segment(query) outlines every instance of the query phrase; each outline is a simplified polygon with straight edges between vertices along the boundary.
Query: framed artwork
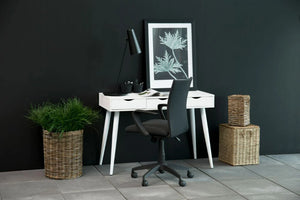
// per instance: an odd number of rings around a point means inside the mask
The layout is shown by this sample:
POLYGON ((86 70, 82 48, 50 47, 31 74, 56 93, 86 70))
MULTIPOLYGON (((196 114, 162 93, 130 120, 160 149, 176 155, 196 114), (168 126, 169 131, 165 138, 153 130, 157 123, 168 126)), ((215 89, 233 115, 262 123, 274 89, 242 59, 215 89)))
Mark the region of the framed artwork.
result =
POLYGON ((193 77, 191 88, 195 88, 195 68, 193 44, 193 24, 191 20, 163 20, 157 21, 149 20, 145 20, 146 63, 147 79, 147 87, 154 89, 164 89, 171 88, 172 82, 175 79, 186 79, 190 77, 193 77))

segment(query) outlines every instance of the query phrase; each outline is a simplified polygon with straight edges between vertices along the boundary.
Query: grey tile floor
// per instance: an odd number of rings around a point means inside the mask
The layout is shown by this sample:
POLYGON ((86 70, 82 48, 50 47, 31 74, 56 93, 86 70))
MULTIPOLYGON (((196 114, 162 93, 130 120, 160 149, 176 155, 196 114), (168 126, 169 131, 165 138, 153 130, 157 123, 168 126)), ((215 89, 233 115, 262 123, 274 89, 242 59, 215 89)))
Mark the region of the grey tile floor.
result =
MULTIPOLYGON (((214 162, 215 168, 210 170, 207 159, 169 161, 182 165, 189 166, 195 175, 193 179, 185 178, 187 185, 186 187, 179 187, 178 182, 175 178, 166 173, 162 174, 157 174, 148 179, 149 187, 141 187, 142 174, 146 171, 140 171, 138 179, 131 179, 130 174, 131 168, 142 163, 124 163, 115 165, 115 176, 108 176, 109 165, 97 166, 85 166, 83 172, 83 176, 77 179, 69 180, 52 180, 45 177, 43 170, 34 170, 7 172, 0 172, 0 200, 103 200, 122 200, 126 199, 133 200, 153 200, 166 199, 175 200, 188 199, 195 200, 199 199, 216 200, 240 200, 244 199, 255 200, 300 200, 300 154, 288 154, 284 155, 272 155, 260 156, 260 165, 236 166, 234 167, 221 162, 215 157, 214 162)), ((186 177, 185 173, 181 171, 182 175, 186 177)))

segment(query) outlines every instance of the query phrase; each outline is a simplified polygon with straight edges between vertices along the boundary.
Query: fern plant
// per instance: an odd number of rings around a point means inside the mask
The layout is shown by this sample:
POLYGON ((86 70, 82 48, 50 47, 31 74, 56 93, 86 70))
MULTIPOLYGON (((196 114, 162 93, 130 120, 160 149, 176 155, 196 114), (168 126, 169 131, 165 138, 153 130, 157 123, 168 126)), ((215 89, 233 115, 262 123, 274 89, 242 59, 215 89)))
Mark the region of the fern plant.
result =
POLYGON ((91 109, 83 105, 79 99, 74 98, 72 99, 62 100, 61 103, 54 104, 47 102, 41 105, 32 106, 27 117, 29 119, 41 126, 45 130, 52 132, 63 134, 64 132, 80 130, 84 128, 85 126, 90 125, 98 119, 100 118, 100 114, 98 112, 91 109))

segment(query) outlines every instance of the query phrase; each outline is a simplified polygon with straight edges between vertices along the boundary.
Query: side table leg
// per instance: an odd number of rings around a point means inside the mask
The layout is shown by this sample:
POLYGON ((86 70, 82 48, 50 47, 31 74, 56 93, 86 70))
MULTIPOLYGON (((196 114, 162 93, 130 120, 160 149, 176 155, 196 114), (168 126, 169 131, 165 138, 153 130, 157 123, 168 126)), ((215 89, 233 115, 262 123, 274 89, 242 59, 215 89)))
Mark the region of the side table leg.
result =
POLYGON ((197 149, 196 134, 195 118, 195 109, 193 108, 191 109, 189 109, 190 119, 191 134, 192 138, 193 150, 194 159, 197 159, 197 149))
POLYGON ((208 127, 206 113, 205 108, 200 108, 201 114, 202 123, 204 135, 206 144, 207 150, 210 166, 212 169, 213 167, 213 163, 211 151, 210 140, 209 132, 208 127))
POLYGON ((105 151, 105 150, 107 139, 108 134, 109 130, 111 116, 111 112, 110 111, 106 111, 105 123, 104 126, 103 135, 101 149, 100 157, 99 161, 99 165, 102 165, 103 163, 103 159, 105 151))
POLYGON ((116 147, 118 134, 119 118, 120 112, 114 112, 114 119, 113 123, 112 140, 111 153, 110 170, 110 175, 113 175, 114 163, 115 159, 116 147))

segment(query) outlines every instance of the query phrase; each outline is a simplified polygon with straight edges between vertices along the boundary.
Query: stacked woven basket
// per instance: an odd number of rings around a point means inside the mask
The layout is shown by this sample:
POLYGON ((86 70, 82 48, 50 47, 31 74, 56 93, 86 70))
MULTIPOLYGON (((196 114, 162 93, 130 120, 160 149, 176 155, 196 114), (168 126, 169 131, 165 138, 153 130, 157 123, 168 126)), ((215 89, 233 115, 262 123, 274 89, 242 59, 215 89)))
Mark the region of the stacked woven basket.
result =
POLYGON ((259 149, 260 131, 260 127, 255 125, 250 124, 250 95, 232 95, 228 97, 228 124, 220 124, 219 131, 220 129, 219 144, 219 160, 228 163, 232 165, 236 165, 259 164, 259 149))

